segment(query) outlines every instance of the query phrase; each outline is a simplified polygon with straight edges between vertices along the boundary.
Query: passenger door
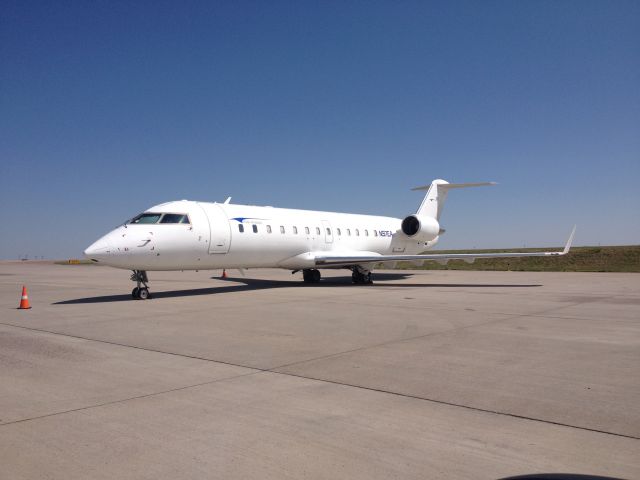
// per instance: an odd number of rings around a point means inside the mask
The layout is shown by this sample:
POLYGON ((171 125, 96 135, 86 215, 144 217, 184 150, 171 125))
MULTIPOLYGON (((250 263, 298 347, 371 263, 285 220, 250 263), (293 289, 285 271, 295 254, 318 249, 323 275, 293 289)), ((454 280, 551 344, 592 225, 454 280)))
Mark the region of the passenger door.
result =
POLYGON ((204 211, 208 220, 210 233, 209 242, 209 254, 224 254, 229 251, 231 238, 229 221, 223 209, 217 204, 199 203, 200 206, 204 211))

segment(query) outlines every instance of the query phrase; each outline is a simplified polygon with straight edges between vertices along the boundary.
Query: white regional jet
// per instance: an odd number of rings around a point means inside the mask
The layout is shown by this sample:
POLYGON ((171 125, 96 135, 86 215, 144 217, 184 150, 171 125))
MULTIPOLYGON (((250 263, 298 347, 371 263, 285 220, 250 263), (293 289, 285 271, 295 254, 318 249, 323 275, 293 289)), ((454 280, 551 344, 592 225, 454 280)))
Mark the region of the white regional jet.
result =
POLYGON ((231 204, 229 197, 223 204, 180 200, 157 205, 136 216, 99 239, 84 251, 85 256, 95 262, 133 271, 132 280, 138 284, 131 293, 134 299, 150 299, 146 271, 190 270, 235 268, 239 269, 273 267, 302 272, 304 281, 310 283, 320 282, 320 268, 345 268, 351 270, 353 282, 357 284, 371 283, 371 269, 380 262, 392 267, 397 261, 436 261, 444 263, 455 258, 471 262, 478 258, 492 258, 565 255, 569 250, 575 231, 575 226, 563 251, 551 252, 536 252, 465 254, 419 254, 435 245, 444 231, 440 225, 440 217, 448 192, 453 189, 489 185, 495 182, 454 184, 438 179, 415 190, 428 190, 417 212, 402 219, 388 217, 231 204))

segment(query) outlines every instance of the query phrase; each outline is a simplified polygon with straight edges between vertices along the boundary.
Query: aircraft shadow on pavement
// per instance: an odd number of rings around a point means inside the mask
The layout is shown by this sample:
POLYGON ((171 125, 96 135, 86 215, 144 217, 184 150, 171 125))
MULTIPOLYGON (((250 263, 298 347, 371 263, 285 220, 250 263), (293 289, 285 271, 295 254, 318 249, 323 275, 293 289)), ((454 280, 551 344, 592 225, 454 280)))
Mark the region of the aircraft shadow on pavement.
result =
POLYGON ((498 480, 623 480, 616 477, 608 477, 585 474, 557 473, 544 473, 542 474, 534 474, 520 475, 512 477, 505 477, 498 480))
MULTIPOLYGON (((284 280, 251 279, 242 277, 225 279, 224 282, 231 282, 226 286, 221 286, 182 290, 162 291, 155 291, 151 285, 152 299, 196 296, 280 288, 320 288, 328 286, 345 286, 345 288, 407 287, 442 288, 521 288, 540 287, 540 284, 495 284, 453 283, 430 283, 426 282, 416 283, 381 283, 385 280, 389 281, 410 278, 410 274, 381 273, 375 275, 373 285, 352 285, 351 277, 334 277, 323 279, 319 284, 307 284, 298 279, 284 280)), ((133 300, 130 294, 118 294, 80 298, 54 302, 53 305, 63 305, 120 302, 133 300)), ((210 277, 215 280, 219 277, 210 277)))

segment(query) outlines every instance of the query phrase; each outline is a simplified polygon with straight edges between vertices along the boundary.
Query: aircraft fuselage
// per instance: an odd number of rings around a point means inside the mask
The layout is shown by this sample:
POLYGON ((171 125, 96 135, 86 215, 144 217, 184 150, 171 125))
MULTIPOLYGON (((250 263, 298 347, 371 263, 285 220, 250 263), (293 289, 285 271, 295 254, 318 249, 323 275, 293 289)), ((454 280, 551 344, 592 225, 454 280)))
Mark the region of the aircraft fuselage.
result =
POLYGON ((437 243, 437 238, 428 242, 413 240, 400 232, 401 219, 389 217, 228 204, 189 201, 183 200, 157 205, 145 211, 146 217, 138 221, 152 221, 156 218, 147 214, 163 214, 153 223, 125 223, 99 239, 84 252, 86 256, 100 263, 120 268, 149 271, 160 270, 190 270, 207 269, 277 267, 295 270, 316 267, 310 252, 331 252, 335 253, 366 252, 383 255, 402 254, 418 254, 437 243), (181 214, 187 223, 175 223, 181 214))

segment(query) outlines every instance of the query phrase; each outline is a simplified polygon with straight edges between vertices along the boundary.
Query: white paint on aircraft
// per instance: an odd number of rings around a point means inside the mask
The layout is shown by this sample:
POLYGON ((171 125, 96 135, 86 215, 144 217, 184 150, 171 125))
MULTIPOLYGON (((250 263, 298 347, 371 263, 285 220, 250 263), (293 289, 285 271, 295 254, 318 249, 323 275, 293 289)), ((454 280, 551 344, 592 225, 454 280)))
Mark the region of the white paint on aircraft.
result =
POLYGON ((417 212, 403 219, 381 216, 290 209, 232 204, 230 196, 222 204, 183 200, 164 203, 150 208, 102 237, 85 250, 85 256, 97 262, 115 267, 133 270, 138 283, 138 291, 146 288, 146 271, 186 270, 277 267, 293 270, 303 270, 305 281, 315 282, 320 279, 319 268, 350 268, 356 283, 369 283, 372 267, 379 263, 393 264, 398 261, 413 261, 419 263, 430 259, 442 263, 452 259, 502 258, 563 255, 568 252, 576 227, 563 250, 556 252, 532 252, 473 254, 420 254, 435 245, 444 232, 439 223, 447 193, 453 189, 489 185, 494 183, 451 184, 443 180, 434 180, 430 185, 413 190, 428 190, 417 212))

